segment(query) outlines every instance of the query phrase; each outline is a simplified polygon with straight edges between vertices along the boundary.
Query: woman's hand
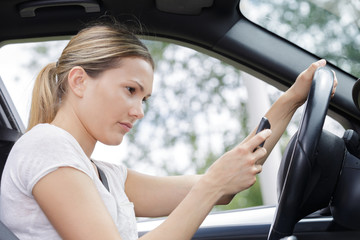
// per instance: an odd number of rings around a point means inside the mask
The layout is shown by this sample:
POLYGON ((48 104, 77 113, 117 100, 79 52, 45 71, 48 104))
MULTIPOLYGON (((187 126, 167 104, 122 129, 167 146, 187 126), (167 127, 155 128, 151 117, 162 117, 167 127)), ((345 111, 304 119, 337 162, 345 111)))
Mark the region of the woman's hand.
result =
POLYGON ((250 187, 255 183, 257 174, 261 172, 262 166, 255 163, 260 159, 264 157, 267 153, 265 148, 256 148, 271 135, 271 130, 267 129, 247 139, 225 154, 221 157, 210 167, 205 175, 204 175, 202 180, 206 180, 209 187, 213 187, 220 192, 222 196, 224 195, 235 194, 250 187))
MULTIPOLYGON (((265 115, 268 119, 271 124, 271 128, 272 132, 271 137, 266 141, 264 146, 267 151, 267 155, 257 163, 263 164, 270 153, 284 132, 293 115, 296 111, 306 100, 311 87, 313 77, 315 72, 317 68, 322 67, 326 65, 326 60, 320 60, 313 63, 305 70, 298 76, 294 84, 276 101, 265 115)), ((332 91, 332 96, 334 96, 336 88, 338 83, 334 72, 334 83, 332 91)), ((255 135, 255 130, 249 135, 251 136, 255 135)))
MULTIPOLYGON (((298 76, 295 82, 292 86, 287 92, 292 95, 297 102, 298 107, 299 106, 303 104, 305 102, 309 92, 314 74, 317 68, 322 67, 326 65, 326 60, 322 59, 318 61, 313 63, 305 70, 298 76)), ((338 82, 335 74, 334 72, 334 83, 332 93, 332 98, 334 96, 338 82)))

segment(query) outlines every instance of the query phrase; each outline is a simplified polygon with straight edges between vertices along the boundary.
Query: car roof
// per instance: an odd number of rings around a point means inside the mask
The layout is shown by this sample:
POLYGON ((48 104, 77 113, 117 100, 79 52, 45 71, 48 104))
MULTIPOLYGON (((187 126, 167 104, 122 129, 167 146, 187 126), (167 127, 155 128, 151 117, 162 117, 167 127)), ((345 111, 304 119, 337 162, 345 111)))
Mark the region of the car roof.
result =
MULTIPOLYGON (((243 16, 238 8, 240 0, 201 0, 197 1, 163 0, 138 0, 134 1, 104 0, 100 1, 92 0, 75 1, 67 0, 44 0, 38 1, 9 0, 0 2, 0 15, 2 20, 0 24, 0 43, 4 44, 9 41, 24 41, 24 39, 37 39, 45 37, 68 36, 75 34, 86 22, 96 19, 104 15, 110 15, 116 17, 119 21, 136 26, 140 23, 142 27, 142 35, 157 39, 167 39, 196 49, 221 59, 274 85, 283 90, 289 87, 295 80, 297 75, 319 57, 272 33, 253 23, 243 16)), ((350 95, 356 78, 333 65, 328 64, 336 72, 339 83, 336 94, 330 105, 331 112, 336 119, 350 126, 357 125, 360 119, 360 115, 350 95)))

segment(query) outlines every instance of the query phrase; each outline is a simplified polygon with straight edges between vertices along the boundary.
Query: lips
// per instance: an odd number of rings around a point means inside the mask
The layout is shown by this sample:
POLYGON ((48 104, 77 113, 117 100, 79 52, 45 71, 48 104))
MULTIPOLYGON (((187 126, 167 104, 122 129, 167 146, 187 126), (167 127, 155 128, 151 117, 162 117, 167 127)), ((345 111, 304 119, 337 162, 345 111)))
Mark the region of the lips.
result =
POLYGON ((126 122, 119 122, 120 126, 127 132, 129 132, 132 128, 134 126, 130 123, 126 122))

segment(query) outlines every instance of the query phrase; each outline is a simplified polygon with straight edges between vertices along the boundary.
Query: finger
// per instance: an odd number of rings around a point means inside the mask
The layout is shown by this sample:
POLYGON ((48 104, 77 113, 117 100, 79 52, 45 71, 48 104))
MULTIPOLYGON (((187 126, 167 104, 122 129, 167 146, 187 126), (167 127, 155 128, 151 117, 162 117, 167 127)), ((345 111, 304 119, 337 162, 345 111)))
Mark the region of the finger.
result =
POLYGON ((333 73, 334 78, 334 82, 332 91, 331 96, 332 97, 335 95, 336 89, 338 85, 338 81, 336 76, 335 71, 331 70, 333 73))
POLYGON ((258 147, 257 150, 256 148, 253 154, 254 154, 254 160, 255 160, 254 164, 258 165, 262 165, 266 159, 264 157, 266 156, 267 152, 266 148, 262 147, 258 147))
POLYGON ((256 175, 257 174, 261 173, 262 169, 262 165, 258 164, 256 164, 254 165, 255 171, 256 175))
POLYGON ((317 61, 310 65, 310 67, 315 67, 316 70, 318 67, 324 67, 326 64, 327 63, 325 59, 321 59, 317 61))
POLYGON ((270 136, 272 131, 269 129, 265 129, 257 134, 248 141, 247 144, 249 144, 249 145, 251 149, 255 149, 262 143, 270 136))
POLYGON ((253 153, 255 154, 255 158, 257 159, 262 157, 266 155, 267 151, 266 148, 262 147, 257 147, 255 151, 253 153))
POLYGON ((315 63, 319 66, 317 67, 322 67, 326 65, 326 60, 325 59, 321 59, 319 60, 316 62, 315 63))
POLYGON ((304 77, 308 79, 312 79, 313 77, 313 75, 317 68, 322 67, 326 65, 326 60, 324 59, 322 59, 318 61, 311 64, 302 74, 304 77))

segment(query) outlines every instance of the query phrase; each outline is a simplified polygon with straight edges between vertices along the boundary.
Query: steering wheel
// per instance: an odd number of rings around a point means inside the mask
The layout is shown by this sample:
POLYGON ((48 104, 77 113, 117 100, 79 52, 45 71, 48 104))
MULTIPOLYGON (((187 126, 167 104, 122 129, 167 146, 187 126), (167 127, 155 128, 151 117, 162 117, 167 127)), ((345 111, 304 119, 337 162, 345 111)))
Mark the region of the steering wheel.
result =
POLYGON ((268 236, 268 240, 277 240, 292 235, 295 224, 303 217, 299 213, 306 190, 307 186, 307 182, 310 177, 319 141, 322 133, 322 129, 330 100, 334 79, 332 71, 326 67, 322 67, 317 69, 314 75, 310 91, 307 100, 298 131, 291 143, 290 151, 285 152, 284 157, 290 159, 287 170, 284 173, 282 189, 280 189, 279 201, 271 228, 268 236))

